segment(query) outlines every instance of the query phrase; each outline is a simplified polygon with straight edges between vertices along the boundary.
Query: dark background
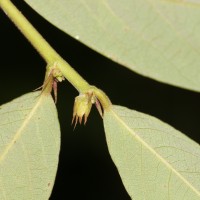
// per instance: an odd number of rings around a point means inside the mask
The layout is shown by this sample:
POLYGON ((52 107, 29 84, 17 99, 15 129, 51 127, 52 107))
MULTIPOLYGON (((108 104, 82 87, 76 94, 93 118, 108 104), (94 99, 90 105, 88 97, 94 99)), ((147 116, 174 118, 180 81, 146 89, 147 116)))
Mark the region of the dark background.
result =
MULTIPOLYGON (((114 104, 122 105, 157 117, 173 126, 195 140, 200 144, 199 126, 200 98, 200 94, 190 91, 163 84, 139 75, 113 62, 90 49, 59 30, 50 24, 37 14, 21 0, 15 0, 14 2, 17 6, 56 50, 90 83, 104 90, 114 104)), ((77 91, 66 81, 59 85, 57 108, 60 122, 62 140, 59 166, 56 180, 52 195, 51 200, 77 199, 90 200, 130 200, 123 186, 117 171, 110 157, 106 144, 102 121, 95 108, 93 108, 86 126, 77 126, 74 132, 71 125, 72 111, 74 98, 78 95, 77 91)), ((45 63, 42 59, 29 43, 10 21, 2 11, 0 11, 0 26, 1 64, 0 105, 31 91, 42 85, 45 71, 45 63)))

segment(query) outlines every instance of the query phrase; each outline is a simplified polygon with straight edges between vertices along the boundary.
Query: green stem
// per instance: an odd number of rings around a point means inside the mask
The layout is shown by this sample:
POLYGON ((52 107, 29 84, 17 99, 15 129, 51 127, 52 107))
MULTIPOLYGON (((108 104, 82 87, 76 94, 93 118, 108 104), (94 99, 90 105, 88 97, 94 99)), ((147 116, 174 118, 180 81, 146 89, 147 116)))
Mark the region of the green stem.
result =
POLYGON ((9 1, 11 0, 0 0, 0 5, 3 10, 6 14, 13 22, 23 34, 35 48, 39 53, 45 60, 47 63, 51 63, 54 60, 58 58, 59 58, 59 56, 56 52, 37 31, 14 5, 9 1))
POLYGON ((30 23, 16 7, 12 3, 10 0, 0 0, 0 5, 3 10, 6 14, 13 22, 33 46, 44 59, 46 62, 48 67, 49 66, 53 66, 55 62, 56 63, 58 64, 57 68, 58 68, 70 83, 80 92, 85 89, 89 87, 89 85, 72 67, 65 61, 61 58, 61 57, 50 45, 41 35, 30 23))
POLYGON ((0 6, 2 9, 6 14, 13 22, 33 46, 43 58, 46 62, 48 66, 53 67, 56 63, 56 68, 60 70, 63 76, 81 93, 86 92, 86 91, 91 89, 92 88, 97 97, 100 101, 105 110, 107 108, 111 105, 109 98, 105 95, 105 93, 100 90, 99 89, 88 84, 86 80, 85 80, 66 62, 50 45, 40 34, 31 24, 24 16, 15 6, 10 0, 0 0, 0 6))

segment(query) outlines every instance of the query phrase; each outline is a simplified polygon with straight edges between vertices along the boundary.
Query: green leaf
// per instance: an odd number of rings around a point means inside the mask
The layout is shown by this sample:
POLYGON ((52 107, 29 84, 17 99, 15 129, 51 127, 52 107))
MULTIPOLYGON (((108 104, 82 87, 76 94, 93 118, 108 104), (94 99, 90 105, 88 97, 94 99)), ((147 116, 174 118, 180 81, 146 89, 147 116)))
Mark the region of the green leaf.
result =
POLYGON ((180 132, 176 130, 168 125, 153 117, 124 107, 117 106, 113 106, 110 111, 105 112, 104 121, 107 142, 110 154, 117 168, 127 191, 133 200, 164 200, 168 199, 173 200, 200 200, 200 146, 180 132))
POLYGON ((77 39, 91 48, 111 59, 140 74, 157 80, 163 82, 195 91, 200 91, 200 28, 199 24, 200 18, 200 4, 198 1, 186 0, 131 0, 106 0, 102 1, 98 0, 59 0, 55 1, 43 0, 25 0, 29 5, 50 22, 68 34, 77 39))
POLYGON ((0 200, 45 200, 49 199, 55 179, 56 172, 58 164, 58 159, 60 147, 60 132, 58 119, 56 109, 53 101, 50 95, 42 95, 38 92, 34 92, 22 96, 0 107, 0 200))

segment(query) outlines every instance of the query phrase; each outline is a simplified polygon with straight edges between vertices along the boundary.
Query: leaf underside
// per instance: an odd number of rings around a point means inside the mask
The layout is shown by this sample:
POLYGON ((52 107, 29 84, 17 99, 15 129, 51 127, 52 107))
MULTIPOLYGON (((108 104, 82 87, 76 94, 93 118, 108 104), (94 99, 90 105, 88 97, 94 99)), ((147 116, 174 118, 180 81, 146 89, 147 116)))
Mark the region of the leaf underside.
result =
POLYGON ((113 106, 112 110, 105 112, 104 120, 104 124, 107 142, 110 154, 118 170, 127 191, 134 200, 198 200, 200 199, 200 146, 183 134, 173 128, 157 119, 151 116, 141 113, 119 106, 113 106))
POLYGON ((49 199, 55 179, 57 169, 60 146, 60 135, 59 124, 56 109, 53 101, 50 95, 48 96, 42 95, 38 92, 33 92, 22 96, 0 107, 0 200, 45 200, 49 199))
POLYGON ((200 2, 193 0, 117 0, 63 0, 25 0, 28 4, 47 20, 63 31, 100 53, 109 58, 138 73, 162 82, 188 89, 196 91, 200 91, 200 28, 199 24, 200 18, 200 2))

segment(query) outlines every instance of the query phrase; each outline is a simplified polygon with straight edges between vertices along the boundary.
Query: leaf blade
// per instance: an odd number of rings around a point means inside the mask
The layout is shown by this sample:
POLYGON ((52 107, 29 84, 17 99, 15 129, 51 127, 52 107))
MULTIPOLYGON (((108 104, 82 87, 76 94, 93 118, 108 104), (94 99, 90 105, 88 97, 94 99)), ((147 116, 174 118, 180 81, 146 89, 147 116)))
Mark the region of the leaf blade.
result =
POLYGON ((116 1, 112 0, 97 1, 87 0, 69 0, 67 1, 59 0, 55 2, 46 0, 42 2, 38 0, 24 0, 39 13, 49 21, 63 31, 82 42, 91 48, 111 59, 140 74, 165 83, 196 91, 200 91, 200 70, 199 66, 200 60, 200 36, 200 29, 198 25, 200 17, 199 6, 198 2, 189 1, 153 0, 143 0, 139 1, 135 0, 116 1))
POLYGON ((34 92, 22 96, 2 106, 0 110, 0 124, 1 128, 0 133, 1 138, 0 143, 0 199, 48 199, 51 193, 55 179, 58 162, 58 157, 60 146, 60 133, 55 106, 51 96, 40 95, 40 92, 34 92))
POLYGON ((200 169, 199 165, 200 159, 200 146, 176 130, 157 119, 147 115, 119 106, 113 106, 112 111, 105 112, 104 124, 109 151, 114 162, 118 169, 123 182, 130 196, 134 199, 153 199, 175 199, 179 200, 184 199, 200 199, 200 194, 199 173, 200 169))

